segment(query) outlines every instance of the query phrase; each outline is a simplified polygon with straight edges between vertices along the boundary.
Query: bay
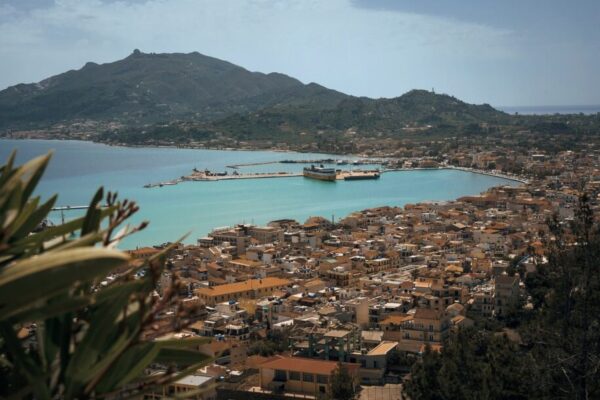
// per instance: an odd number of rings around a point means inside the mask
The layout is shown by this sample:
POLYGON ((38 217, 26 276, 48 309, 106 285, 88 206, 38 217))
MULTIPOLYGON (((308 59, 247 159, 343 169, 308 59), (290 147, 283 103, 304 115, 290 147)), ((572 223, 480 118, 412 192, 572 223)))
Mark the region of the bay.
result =
MULTIPOLYGON (((13 149, 17 149, 17 160, 21 163, 38 155, 54 151, 53 159, 37 191, 44 199, 59 192, 58 205, 87 205, 99 185, 119 193, 120 197, 135 200, 140 206, 140 212, 132 219, 132 223, 150 220, 148 228, 124 240, 119 247, 126 248, 157 244, 176 240, 185 233, 192 232, 185 242, 193 243, 216 227, 244 223, 264 224, 274 219, 292 218, 302 222, 312 215, 340 219, 354 211, 385 205, 396 206, 427 200, 450 200, 469 194, 477 194, 493 186, 519 184, 507 179, 454 170, 416 170, 385 173, 377 180, 325 182, 297 177, 269 179, 253 179, 206 182, 185 182, 177 185, 148 189, 142 186, 146 184, 165 181, 189 174, 193 168, 223 171, 231 164, 254 163, 292 159, 343 158, 324 154, 278 152, 132 147, 117 147, 81 141, 17 140, 0 140, 0 158, 3 163, 13 149)), ((275 163, 240 168, 240 172, 298 171, 305 165, 275 163)), ((74 210, 65 214, 66 219, 78 216, 74 210)), ((61 217, 56 211, 51 219, 58 222, 61 217)))

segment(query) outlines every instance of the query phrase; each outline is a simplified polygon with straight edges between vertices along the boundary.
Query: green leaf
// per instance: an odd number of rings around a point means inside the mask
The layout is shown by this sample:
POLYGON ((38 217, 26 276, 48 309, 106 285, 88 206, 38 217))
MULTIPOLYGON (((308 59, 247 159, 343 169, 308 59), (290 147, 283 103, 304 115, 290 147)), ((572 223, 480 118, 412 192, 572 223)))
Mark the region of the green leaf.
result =
POLYGON ((159 346, 151 342, 144 342, 136 345, 128 349, 117 359, 114 366, 110 368, 98 384, 95 389, 99 393, 103 393, 111 391, 128 383, 142 375, 144 370, 155 358, 158 354, 159 350, 159 346))
MULTIPOLYGON (((28 193, 27 197, 24 196, 20 199, 28 199, 29 193, 31 180, 37 176, 37 171, 44 168, 48 161, 49 157, 48 155, 44 156, 41 156, 34 159, 17 168, 7 181, 3 183, 0 192, 0 207, 5 204, 7 198, 13 195, 13 190, 18 186, 22 186, 22 192, 26 194, 28 193)), ((27 200, 23 200, 22 205, 27 200)))
MULTIPOLYGON (((70 235, 72 233, 80 229, 84 221, 84 217, 81 217, 61 225, 48 228, 42 231, 23 238, 12 244, 10 248, 4 253, 16 255, 35 249, 39 251, 48 242, 58 237, 70 235)), ((112 213, 116 210, 116 207, 110 207, 102 210, 101 213, 101 218, 104 218, 112 213)), ((52 249, 52 246, 47 246, 46 250, 52 249)))
POLYGON ((161 348, 159 353, 155 360, 156 363, 174 364, 180 366, 187 366, 207 362, 212 358, 198 351, 192 350, 188 350, 177 348, 161 348))
POLYGON ((0 176, 0 187, 2 187, 7 180, 11 177, 14 172, 14 171, 13 167, 16 156, 16 150, 13 150, 9 156, 5 165, 1 167, 0 168, 0 172, 3 172, 0 176))
POLYGON ((4 218, 0 227, 3 230, 8 230, 7 228, 18 218, 21 208, 21 202, 23 190, 22 185, 19 181, 15 186, 7 200, 0 208, 0 213, 4 218))
POLYGON ((45 378, 43 372, 39 366, 24 350, 11 324, 7 322, 0 322, 0 333, 6 342, 6 349, 11 355, 14 362, 22 372, 29 384, 37 399, 50 399, 51 397, 45 382, 45 378))
POLYGON ((19 239, 27 235, 33 231, 47 216, 54 205, 57 199, 57 195, 53 195, 49 200, 34 211, 24 220, 13 234, 13 237, 19 239))
POLYGON ((103 196, 103 189, 104 188, 100 187, 93 198, 87 210, 82 227, 81 232, 81 237, 91 232, 98 230, 101 219, 101 214, 97 207, 98 207, 98 203, 102 200, 103 196))
POLYGON ((114 288, 112 300, 104 302, 94 308, 90 317, 91 322, 89 328, 81 341, 72 357, 66 372, 67 380, 66 384, 67 390, 67 397, 80 391, 91 382, 96 379, 111 366, 114 361, 125 349, 137 335, 141 326, 141 317, 140 312, 129 315, 126 319, 122 321, 121 316, 130 303, 130 297, 135 291, 136 287, 132 285, 127 286, 121 285, 114 288))
POLYGON ((5 234, 6 236, 4 240, 7 242, 10 240, 13 235, 19 228, 30 216, 34 212, 37 207, 39 203, 40 198, 36 197, 27 202, 24 206, 22 206, 18 212, 17 218, 8 226, 7 226, 5 234))
POLYGON ((30 170, 30 174, 29 178, 25 180, 25 185, 23 193, 23 204, 30 197, 42 176, 52 156, 52 151, 46 155, 38 158, 39 161, 33 164, 30 170))
POLYGON ((129 258, 123 253, 113 250, 90 248, 79 248, 56 252, 47 253, 8 265, 0 271, 0 321, 31 308, 36 308, 48 298, 73 287, 75 283, 90 281, 97 277, 105 275, 111 271, 126 264, 129 258))
POLYGON ((174 339, 157 339, 155 342, 162 348, 186 348, 197 347, 211 342, 211 339, 207 337, 190 337, 192 338, 174 339))

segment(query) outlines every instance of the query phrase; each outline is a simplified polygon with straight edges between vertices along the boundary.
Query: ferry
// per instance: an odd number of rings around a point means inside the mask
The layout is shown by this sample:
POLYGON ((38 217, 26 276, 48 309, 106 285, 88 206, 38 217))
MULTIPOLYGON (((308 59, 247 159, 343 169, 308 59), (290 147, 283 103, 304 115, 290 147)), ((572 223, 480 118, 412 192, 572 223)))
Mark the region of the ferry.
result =
POLYGON ((310 168, 306 167, 303 170, 303 176, 309 178, 327 181, 331 181, 336 182, 336 170, 333 168, 324 168, 322 164, 320 167, 316 167, 312 164, 310 168))

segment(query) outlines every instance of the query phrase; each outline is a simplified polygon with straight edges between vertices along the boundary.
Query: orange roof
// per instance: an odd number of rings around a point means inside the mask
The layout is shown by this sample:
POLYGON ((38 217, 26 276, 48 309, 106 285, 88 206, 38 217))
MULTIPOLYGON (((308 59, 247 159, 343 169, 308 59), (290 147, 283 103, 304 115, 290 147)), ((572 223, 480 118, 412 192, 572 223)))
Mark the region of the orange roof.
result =
POLYGON ((398 343, 399 342, 393 341, 382 341, 382 342, 370 351, 369 350, 368 355, 376 356, 379 355, 384 355, 386 354, 397 347, 398 343))
POLYGON ((253 290, 270 288, 288 285, 290 280, 272 277, 268 277, 263 279, 251 279, 243 282, 239 282, 222 285, 206 288, 201 288, 197 290, 197 293, 209 296, 215 296, 245 292, 253 290))
POLYGON ((380 325, 391 324, 397 324, 397 325, 401 324, 406 321, 413 319, 413 315, 390 315, 380 322, 380 325))
POLYGON ((417 308, 415 313, 414 316, 415 319, 438 320, 442 318, 443 314, 443 312, 439 311, 440 310, 421 308, 417 308))
POLYGON ((233 265, 237 265, 245 267, 258 267, 264 265, 263 263, 259 261, 255 261, 243 258, 239 258, 229 261, 229 263, 233 265))
MULTIPOLYGON (((276 369, 299 372, 303 372, 326 375, 331 375, 333 371, 337 368, 338 363, 334 361, 329 361, 312 359, 297 357, 281 357, 277 359, 268 361, 259 365, 260 368, 276 369)), ((358 364, 344 363, 344 366, 348 368, 349 371, 358 370, 359 366, 358 364)))

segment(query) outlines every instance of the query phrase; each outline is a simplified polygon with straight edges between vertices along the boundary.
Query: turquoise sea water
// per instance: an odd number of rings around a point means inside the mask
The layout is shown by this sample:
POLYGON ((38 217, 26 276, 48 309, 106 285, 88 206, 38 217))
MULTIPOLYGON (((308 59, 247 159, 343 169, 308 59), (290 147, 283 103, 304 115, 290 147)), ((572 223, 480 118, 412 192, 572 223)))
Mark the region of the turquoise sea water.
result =
MULTIPOLYGON (((18 161, 22 162, 35 156, 54 150, 53 160, 37 191, 44 199, 55 193, 61 194, 56 205, 86 205, 100 184, 110 190, 119 192, 120 196, 136 200, 142 209, 132 221, 150 220, 150 225, 145 230, 125 240, 120 247, 130 248, 176 240, 186 232, 193 232, 186 241, 191 244, 214 228, 243 222, 261 224, 280 218, 293 218, 302 222, 310 216, 318 216, 341 218, 353 211, 384 205, 401 205, 426 200, 450 200, 468 194, 477 194, 492 186, 518 183, 494 177, 452 170, 427 170, 384 173, 379 180, 324 182, 299 177, 268 179, 257 179, 204 182, 185 182, 177 185, 149 189, 143 188, 144 184, 164 181, 189 174, 194 167, 216 171, 225 171, 227 165, 290 159, 310 159, 332 157, 327 155, 254 151, 228 151, 158 148, 136 148, 114 147, 79 141, 0 140, 0 159, 4 161, 12 149, 18 149, 18 161)), ((305 165, 276 163, 242 168, 239 172, 268 171, 298 171, 305 165)), ((77 216, 74 211, 69 211, 66 218, 77 216)), ((55 213, 54 220, 61 217, 55 213)))

